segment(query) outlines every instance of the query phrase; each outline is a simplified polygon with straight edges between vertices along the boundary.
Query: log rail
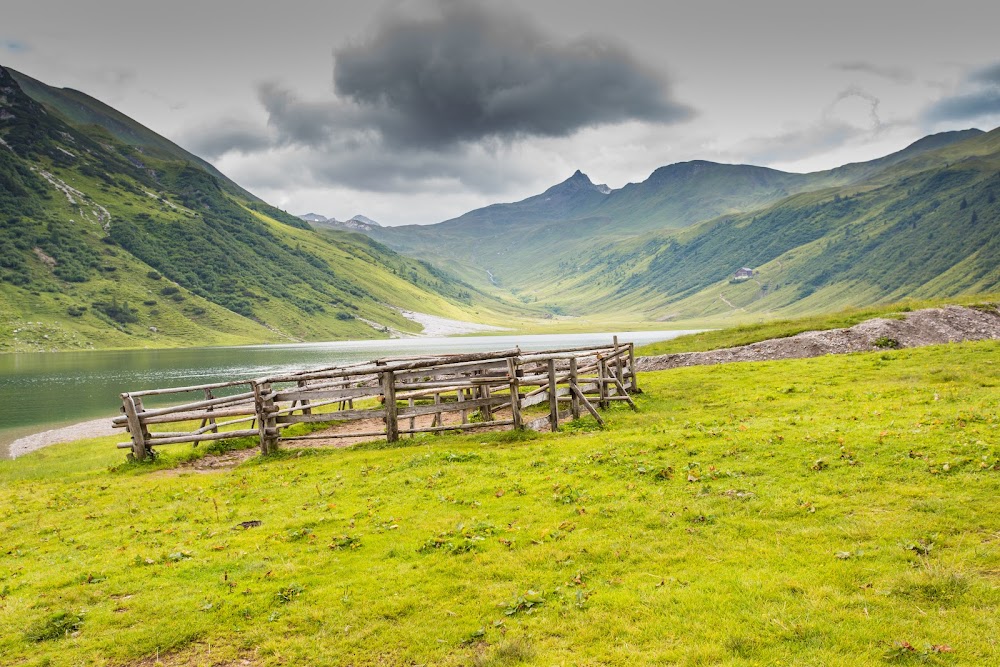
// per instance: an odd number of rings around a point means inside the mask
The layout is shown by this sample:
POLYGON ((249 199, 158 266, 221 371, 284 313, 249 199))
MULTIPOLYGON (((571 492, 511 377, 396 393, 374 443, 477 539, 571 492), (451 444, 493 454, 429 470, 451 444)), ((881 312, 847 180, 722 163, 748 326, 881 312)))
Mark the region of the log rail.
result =
POLYGON ((479 353, 385 358, 361 363, 325 367, 255 379, 121 393, 122 415, 113 419, 113 426, 126 429, 131 439, 117 444, 138 461, 154 456, 156 446, 247 437, 257 437, 262 454, 273 452, 285 441, 343 438, 384 438, 390 443, 405 435, 488 428, 559 430, 560 422, 588 414, 603 426, 599 409, 621 400, 636 410, 632 395, 638 393, 633 343, 619 343, 615 336, 612 345, 558 349, 540 352, 522 352, 518 349, 479 353), (357 428, 319 434, 283 435, 284 430, 296 424, 331 424, 358 421, 357 428), (179 400, 192 393, 201 395, 199 399, 146 410, 142 399, 179 400), (429 424, 417 425, 417 417, 434 416, 429 424))

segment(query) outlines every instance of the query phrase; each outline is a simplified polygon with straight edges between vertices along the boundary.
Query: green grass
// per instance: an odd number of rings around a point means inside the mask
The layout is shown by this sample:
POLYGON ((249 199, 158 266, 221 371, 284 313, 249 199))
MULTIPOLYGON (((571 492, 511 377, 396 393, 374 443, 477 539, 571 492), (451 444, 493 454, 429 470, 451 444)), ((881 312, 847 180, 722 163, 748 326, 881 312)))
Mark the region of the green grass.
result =
POLYGON ((415 438, 391 447, 381 442, 346 450, 288 450, 220 474, 172 474, 168 461, 191 456, 188 446, 168 447, 156 465, 124 464, 108 438, 55 447, 0 466, 0 663, 5 665, 146 664, 354 665, 467 664, 986 665, 1000 661, 1000 534, 995 512, 1000 485, 999 343, 986 342, 779 362, 689 368, 641 375, 640 413, 612 408, 607 430, 593 430, 586 419, 551 435, 510 433, 415 438), (254 519, 260 527, 233 528, 254 519))
POLYGON ((912 299, 895 303, 787 319, 779 319, 737 325, 680 337, 644 346, 637 350, 637 354, 647 356, 674 353, 712 350, 745 345, 766 340, 788 337, 805 332, 850 327, 873 318, 903 318, 906 313, 925 308, 943 307, 948 305, 981 306, 994 308, 999 295, 978 295, 974 296, 929 300, 918 300, 912 299))

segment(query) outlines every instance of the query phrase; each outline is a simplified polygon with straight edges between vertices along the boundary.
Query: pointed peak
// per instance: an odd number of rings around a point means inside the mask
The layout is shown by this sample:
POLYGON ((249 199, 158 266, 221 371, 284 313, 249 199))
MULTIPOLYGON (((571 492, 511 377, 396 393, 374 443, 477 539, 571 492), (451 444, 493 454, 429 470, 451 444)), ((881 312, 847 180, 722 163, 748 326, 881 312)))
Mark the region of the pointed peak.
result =
POLYGON ((563 194, 574 193, 584 191, 596 191, 606 194, 611 190, 605 185, 597 185, 593 183, 589 177, 580 170, 576 170, 572 176, 565 180, 551 187, 542 194, 549 196, 555 194, 563 194))
POLYGON ((364 225, 368 225, 377 227, 381 227, 380 223, 368 217, 361 214, 358 214, 350 218, 348 222, 355 222, 360 223, 364 225))

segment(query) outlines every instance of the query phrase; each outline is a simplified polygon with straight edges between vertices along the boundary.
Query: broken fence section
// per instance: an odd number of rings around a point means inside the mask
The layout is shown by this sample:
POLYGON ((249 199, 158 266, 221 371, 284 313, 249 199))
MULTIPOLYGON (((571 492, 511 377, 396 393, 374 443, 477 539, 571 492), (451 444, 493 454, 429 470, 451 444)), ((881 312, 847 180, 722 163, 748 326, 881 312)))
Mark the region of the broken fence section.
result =
POLYGON ((247 437, 257 437, 263 454, 276 450, 280 442, 311 439, 380 438, 395 442, 401 435, 486 428, 558 430, 560 422, 588 414, 603 425, 599 409, 621 400, 636 408, 630 394, 638 393, 633 343, 619 343, 616 337, 610 346, 570 348, 527 353, 516 349, 483 353, 384 358, 369 362, 328 367, 257 379, 122 393, 122 415, 113 420, 113 426, 127 429, 131 440, 117 444, 139 461, 151 456, 157 446, 247 437), (341 426, 323 433, 282 435, 290 426, 303 423, 341 426), (149 410, 144 407, 143 398, 179 399, 194 393, 199 399, 149 410))

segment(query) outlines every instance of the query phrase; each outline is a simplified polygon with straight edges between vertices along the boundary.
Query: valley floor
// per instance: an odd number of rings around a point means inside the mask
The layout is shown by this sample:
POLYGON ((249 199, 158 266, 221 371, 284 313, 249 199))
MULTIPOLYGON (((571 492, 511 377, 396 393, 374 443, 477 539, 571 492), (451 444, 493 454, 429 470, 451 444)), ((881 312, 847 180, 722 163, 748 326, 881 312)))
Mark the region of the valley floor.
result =
POLYGON ((155 464, 125 464, 111 437, 40 450, 0 466, 0 663, 7 665, 411 665, 616 664, 742 665, 983 665, 1000 663, 1000 530, 994 501, 1000 494, 1000 341, 984 341, 818 358, 683 368, 640 374, 639 413, 612 408, 604 431, 581 419, 555 434, 487 433, 468 436, 432 436, 339 449, 290 449, 209 474, 167 472, 196 455, 186 446, 167 448, 155 464))

